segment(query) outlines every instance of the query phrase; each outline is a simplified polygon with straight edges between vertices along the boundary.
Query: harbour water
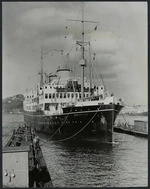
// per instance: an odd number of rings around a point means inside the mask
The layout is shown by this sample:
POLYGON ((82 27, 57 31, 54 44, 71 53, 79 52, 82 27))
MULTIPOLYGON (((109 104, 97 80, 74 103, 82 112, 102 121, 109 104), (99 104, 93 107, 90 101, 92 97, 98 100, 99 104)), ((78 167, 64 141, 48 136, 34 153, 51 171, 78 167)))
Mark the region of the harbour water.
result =
MULTIPOLYGON (((83 140, 81 141, 74 139, 63 142, 50 141, 46 141, 42 147, 43 154, 44 154, 46 163, 51 175, 52 180, 55 187, 137 187, 148 186, 148 141, 147 139, 129 135, 117 133, 114 133, 114 143, 101 143, 94 141, 83 140)), ((23 122, 23 115, 5 114, 7 115, 3 115, 3 127, 2 129, 3 147, 12 133, 12 130, 18 127, 21 122, 23 122)), ((127 121, 131 122, 135 119, 138 120, 142 119, 146 120, 148 117, 129 116, 129 118, 125 117, 127 121)), ((47 140, 50 136, 43 134, 38 135, 44 140, 47 140)), ((120 116, 116 121, 120 119, 124 120, 120 116)))

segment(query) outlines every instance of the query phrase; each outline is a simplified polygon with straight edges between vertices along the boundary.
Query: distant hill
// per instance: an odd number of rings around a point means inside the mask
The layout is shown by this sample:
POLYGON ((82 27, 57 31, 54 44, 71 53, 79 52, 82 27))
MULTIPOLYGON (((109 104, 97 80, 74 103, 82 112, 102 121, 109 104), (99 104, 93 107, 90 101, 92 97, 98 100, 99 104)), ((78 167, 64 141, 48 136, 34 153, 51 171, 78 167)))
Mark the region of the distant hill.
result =
POLYGON ((133 116, 131 115, 135 116, 133 115, 140 116, 148 116, 148 111, 144 112, 138 113, 129 113, 127 114, 133 116))
POLYGON ((148 116, 148 106, 146 105, 136 105, 132 106, 126 106, 122 109, 122 113, 125 114, 131 115, 144 116, 148 116))
POLYGON ((3 100, 2 105, 2 109, 3 113, 19 113, 23 112, 23 104, 24 96, 22 94, 18 94, 11 97, 8 97, 4 99, 3 100))
MULTIPOLYGON (((4 99, 3 100, 2 105, 2 109, 3 113, 22 113, 23 111, 23 106, 24 96, 22 94, 18 94, 11 97, 8 97, 4 99)), ((147 116, 148 114, 148 106, 136 105, 138 106, 125 106, 122 110, 122 112, 123 114, 134 115, 147 116)))

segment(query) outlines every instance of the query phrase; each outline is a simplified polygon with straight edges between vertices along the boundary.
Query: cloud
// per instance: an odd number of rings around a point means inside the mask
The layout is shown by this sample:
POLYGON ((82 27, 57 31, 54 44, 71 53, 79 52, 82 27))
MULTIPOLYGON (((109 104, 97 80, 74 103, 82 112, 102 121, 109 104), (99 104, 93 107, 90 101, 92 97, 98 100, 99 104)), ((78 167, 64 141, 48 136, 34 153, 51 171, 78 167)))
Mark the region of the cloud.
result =
MULTIPOLYGON (((143 91, 143 95, 137 97, 135 101, 145 103, 147 99, 146 97, 147 85, 147 4, 144 2, 85 2, 85 16, 86 20, 98 21, 98 24, 85 24, 85 40, 90 42, 92 49, 96 55, 96 61, 93 63, 98 74, 102 74, 107 84, 111 90, 113 89, 121 96, 125 96, 125 99, 131 103, 130 93, 135 94, 139 91, 143 91), (96 31, 93 29, 97 25, 98 27, 96 31), (128 88, 128 92, 124 90, 128 88)), ((76 40, 81 40, 81 23, 67 21, 67 19, 81 19, 81 2, 19 2, 4 2, 2 15, 3 23, 3 92, 5 96, 23 90, 28 86, 26 78, 38 72, 40 68, 40 54, 41 46, 43 46, 45 51, 52 49, 60 49, 64 50, 64 55, 69 52, 76 40), (10 69, 12 73, 10 75, 10 69), (11 87, 15 85, 16 87, 11 87)), ((50 53, 44 57, 44 68, 48 71, 54 70, 60 63, 61 65, 64 60, 59 53, 54 53, 52 57, 50 53)), ((80 74, 80 68, 78 64, 80 56, 79 51, 75 51, 75 47, 72 52, 70 52, 70 65, 76 65, 76 73, 80 74)), ((86 75, 88 76, 88 69, 87 67, 86 75)))

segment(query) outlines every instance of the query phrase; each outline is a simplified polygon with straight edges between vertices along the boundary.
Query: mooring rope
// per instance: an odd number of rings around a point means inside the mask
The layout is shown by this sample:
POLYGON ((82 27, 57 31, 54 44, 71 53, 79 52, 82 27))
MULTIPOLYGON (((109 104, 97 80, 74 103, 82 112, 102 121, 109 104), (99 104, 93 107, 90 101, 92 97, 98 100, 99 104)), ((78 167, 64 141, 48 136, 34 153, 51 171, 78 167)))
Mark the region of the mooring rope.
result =
MULTIPOLYGON (((93 116, 84 126, 85 127, 83 127, 77 132, 71 136, 68 137, 64 139, 56 140, 51 140, 54 141, 58 141, 59 142, 68 140, 72 138, 77 135, 88 126, 88 125, 94 118, 99 111, 98 109, 93 116)), ((51 137, 45 141, 44 142, 44 143, 39 146, 41 146, 47 142, 50 138, 53 138, 51 137)), ((60 128, 61 127, 63 126, 60 126, 57 130, 57 132, 60 128)), ((57 133, 56 132, 52 135, 53 136, 55 136, 53 135, 57 133)), ((99 109, 101 107, 100 105, 99 109)), ((65 123, 64 121, 63 125, 65 123)), ((65 121, 66 121, 66 120, 65 119, 65 121)), ((40 139, 41 139, 41 138, 40 137, 40 139)), ((42 140, 43 140, 43 139, 42 138, 42 140)))
POLYGON ((54 140, 52 141, 56 141, 60 142, 68 140, 72 138, 77 135, 88 126, 88 125, 94 118, 98 112, 98 110, 94 115, 88 122, 89 123, 86 123, 84 127, 83 127, 76 133, 71 136, 64 139, 58 140, 54 140))
MULTIPOLYGON (((42 142, 45 142, 39 146, 45 145, 43 144, 49 140, 60 130, 67 120, 70 114, 68 114, 65 119, 64 121, 58 129, 45 141, 42 142)), ((71 109, 71 111, 73 107, 72 105, 71 109)), ((39 138, 42 140, 44 139, 39 138)))
MULTIPOLYGON (((44 141, 44 143, 39 146, 43 146, 44 144, 46 142, 52 138, 60 129, 61 127, 62 129, 62 127, 65 123, 69 116, 69 114, 68 114, 65 119, 61 126, 49 137, 46 141, 44 141)), ((41 138, 40 137, 40 139, 41 139, 41 138)))
MULTIPOLYGON (((120 113, 122 116, 126 124, 129 125, 131 124, 128 124, 128 123, 125 118, 122 112, 120 111, 120 113)), ((129 126, 127 132, 129 130, 131 132, 136 136, 138 136, 129 126)), ((119 112, 118 110, 115 111, 119 112)))

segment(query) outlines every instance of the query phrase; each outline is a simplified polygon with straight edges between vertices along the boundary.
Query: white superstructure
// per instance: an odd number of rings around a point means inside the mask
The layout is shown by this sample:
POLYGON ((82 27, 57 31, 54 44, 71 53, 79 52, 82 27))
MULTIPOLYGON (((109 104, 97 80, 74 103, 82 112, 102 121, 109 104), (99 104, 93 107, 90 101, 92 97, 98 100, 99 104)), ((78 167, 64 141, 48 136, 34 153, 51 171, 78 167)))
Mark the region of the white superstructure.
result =
POLYGON ((68 77, 70 76, 64 77, 64 70, 60 70, 56 73, 60 73, 58 75, 54 77, 50 77, 49 81, 47 83, 43 84, 43 87, 40 87, 40 84, 37 84, 36 87, 32 88, 25 94, 24 109, 26 111, 36 111, 41 110, 45 112, 45 114, 50 115, 57 114, 61 114, 63 113, 63 109, 61 108, 72 105, 79 107, 77 106, 92 106, 100 104, 108 104, 113 103, 118 104, 116 103, 122 104, 122 101, 117 101, 115 97, 104 90, 104 86, 103 85, 99 86, 94 86, 93 84, 91 90, 90 88, 90 84, 88 80, 84 79, 84 98, 81 98, 81 85, 80 78, 74 77, 68 77))

